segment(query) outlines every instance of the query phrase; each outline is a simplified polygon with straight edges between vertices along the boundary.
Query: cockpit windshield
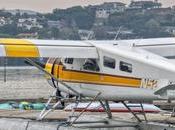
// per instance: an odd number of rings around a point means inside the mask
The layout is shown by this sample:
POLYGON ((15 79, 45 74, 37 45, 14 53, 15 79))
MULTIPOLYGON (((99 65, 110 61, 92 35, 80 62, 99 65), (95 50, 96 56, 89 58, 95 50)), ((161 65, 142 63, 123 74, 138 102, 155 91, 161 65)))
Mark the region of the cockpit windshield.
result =
POLYGON ((94 59, 86 59, 84 64, 83 67, 84 70, 95 71, 100 71, 99 65, 98 65, 96 60, 94 59))

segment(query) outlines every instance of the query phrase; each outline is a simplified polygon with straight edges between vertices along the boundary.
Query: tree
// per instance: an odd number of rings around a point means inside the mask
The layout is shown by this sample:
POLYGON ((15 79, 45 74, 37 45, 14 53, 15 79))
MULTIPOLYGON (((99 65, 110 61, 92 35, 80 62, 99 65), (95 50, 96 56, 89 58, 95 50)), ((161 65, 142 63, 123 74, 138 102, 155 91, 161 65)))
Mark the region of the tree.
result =
POLYGON ((24 13, 20 16, 23 18, 29 18, 30 16, 26 13, 24 13))
POLYGON ((93 15, 84 8, 80 7, 82 6, 79 6, 75 7, 68 9, 68 11, 72 19, 74 19, 78 27, 78 28, 83 29, 89 29, 93 26, 94 20, 95 20, 94 15, 93 15))
POLYGON ((60 33, 59 29, 55 28, 52 28, 51 31, 51 36, 55 39, 59 39, 60 37, 60 33))
POLYGON ((64 19, 69 25, 73 25, 71 24, 75 21, 77 27, 81 29, 89 29, 93 26, 95 19, 95 15, 94 11, 90 11, 90 10, 86 8, 82 8, 81 6, 78 6, 74 7, 66 9, 54 9, 52 14, 50 13, 45 15, 45 17, 49 19, 50 20, 60 20, 64 19))
POLYGON ((38 32, 39 39, 51 39, 52 38, 51 33, 51 31, 49 29, 45 28, 44 29, 40 29, 38 32))
POLYGON ((0 33, 2 33, 12 35, 17 35, 18 33, 18 29, 16 23, 11 23, 13 24, 8 24, 1 27, 0 28, 0 33))
POLYGON ((107 32, 106 32, 104 27, 96 27, 98 28, 94 28, 94 31, 95 37, 97 40, 106 39, 107 39, 107 32))
POLYGON ((151 19, 145 23, 145 28, 150 31, 153 32, 159 31, 160 29, 160 23, 153 19, 151 19))
POLYGON ((60 39, 67 40, 80 40, 79 33, 78 35, 78 30, 70 28, 64 28, 63 30, 62 28, 60 35, 60 39))
POLYGON ((4 11, 5 10, 0 10, 0 17, 3 17, 8 18, 12 16, 12 14, 4 11))

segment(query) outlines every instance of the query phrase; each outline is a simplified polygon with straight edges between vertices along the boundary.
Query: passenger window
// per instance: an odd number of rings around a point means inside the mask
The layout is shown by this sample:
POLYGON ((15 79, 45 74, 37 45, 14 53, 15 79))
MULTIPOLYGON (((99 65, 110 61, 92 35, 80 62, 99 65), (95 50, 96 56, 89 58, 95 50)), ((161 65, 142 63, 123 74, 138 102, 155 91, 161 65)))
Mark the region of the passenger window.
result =
POLYGON ((103 64, 105 68, 106 67, 114 69, 116 65, 116 63, 115 59, 108 57, 104 56, 103 60, 103 64))
POLYGON ((66 58, 65 61, 66 64, 73 64, 73 60, 75 59, 72 58, 66 58))
POLYGON ((121 61, 120 64, 120 70, 125 72, 132 73, 132 64, 131 64, 121 61))

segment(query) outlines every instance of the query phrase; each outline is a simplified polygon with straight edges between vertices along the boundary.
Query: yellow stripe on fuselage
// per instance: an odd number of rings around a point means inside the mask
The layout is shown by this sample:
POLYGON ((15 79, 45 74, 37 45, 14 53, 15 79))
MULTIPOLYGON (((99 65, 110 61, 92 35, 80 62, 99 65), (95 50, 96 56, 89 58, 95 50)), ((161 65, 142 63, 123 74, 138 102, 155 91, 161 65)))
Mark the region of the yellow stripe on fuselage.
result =
POLYGON ((91 73, 82 71, 66 70, 63 69, 61 72, 59 69, 59 76, 58 76, 60 80, 68 82, 82 83, 91 84, 108 85, 117 86, 130 87, 139 88, 141 84, 141 79, 134 78, 111 75, 96 73, 91 73))
POLYGON ((18 39, 0 39, 0 44, 4 45, 6 53, 7 58, 8 57, 38 57, 40 56, 39 53, 37 46, 30 42, 26 40, 18 39))

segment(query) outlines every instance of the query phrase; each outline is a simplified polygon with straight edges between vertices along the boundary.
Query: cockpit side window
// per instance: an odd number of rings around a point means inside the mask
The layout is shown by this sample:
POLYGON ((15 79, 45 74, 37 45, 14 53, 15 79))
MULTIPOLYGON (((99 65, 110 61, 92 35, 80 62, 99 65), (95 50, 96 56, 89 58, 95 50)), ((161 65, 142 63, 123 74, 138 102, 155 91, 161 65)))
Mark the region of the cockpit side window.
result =
POLYGON ((86 59, 85 64, 84 62, 83 69, 85 70, 96 71, 100 71, 100 69, 98 65, 96 60, 94 59, 86 59))
POLYGON ((115 69, 116 63, 115 59, 105 56, 103 58, 103 63, 104 67, 106 67, 110 68, 115 69))

